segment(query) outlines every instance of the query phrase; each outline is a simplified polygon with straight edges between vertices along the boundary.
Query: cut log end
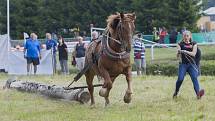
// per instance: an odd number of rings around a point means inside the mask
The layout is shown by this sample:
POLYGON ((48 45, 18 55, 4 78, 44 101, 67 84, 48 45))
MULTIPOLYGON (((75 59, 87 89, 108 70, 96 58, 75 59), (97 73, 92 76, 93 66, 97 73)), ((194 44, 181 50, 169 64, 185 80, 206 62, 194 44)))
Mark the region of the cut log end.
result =
POLYGON ((78 95, 78 98, 79 102, 84 103, 85 103, 89 102, 90 98, 90 94, 86 91, 84 91, 78 95))

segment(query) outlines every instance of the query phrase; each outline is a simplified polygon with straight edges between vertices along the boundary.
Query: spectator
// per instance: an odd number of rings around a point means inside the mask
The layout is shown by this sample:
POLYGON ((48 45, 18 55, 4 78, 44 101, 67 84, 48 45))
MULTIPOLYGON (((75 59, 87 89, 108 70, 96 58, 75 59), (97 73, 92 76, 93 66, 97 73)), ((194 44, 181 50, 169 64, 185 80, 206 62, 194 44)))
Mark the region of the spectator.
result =
POLYGON ((200 24, 200 32, 206 32, 205 29, 204 25, 202 24, 200 24))
POLYGON ((30 69, 30 64, 33 63, 34 69, 34 75, 36 74, 37 70, 37 65, 41 64, 40 63, 41 56, 40 49, 40 43, 37 39, 37 35, 35 33, 31 33, 30 37, 26 42, 24 48, 24 56, 27 60, 27 75, 31 74, 29 73, 30 69), (26 56, 25 54, 26 52, 26 56))
POLYGON ((192 41, 191 32, 189 31, 184 31, 183 38, 183 39, 177 46, 178 51, 177 56, 177 57, 181 57, 181 62, 179 63, 178 78, 176 82, 176 86, 175 91, 173 95, 173 98, 176 98, 178 94, 180 88, 186 74, 187 71, 192 80, 195 92, 197 96, 197 99, 200 99, 204 94, 204 90, 202 89, 200 90, 198 79, 198 68, 196 64, 195 63, 195 58, 197 51, 197 45, 196 43, 192 41))
POLYGON ((183 27, 181 31, 181 35, 182 34, 186 31, 186 27, 183 27))
POLYGON ((58 40, 59 44, 58 45, 59 56, 59 60, 61 67, 61 73, 65 74, 69 74, 68 66, 67 61, 68 63, 68 53, 67 46, 64 42, 64 39, 60 36, 58 40))
POLYGON ((75 55, 76 59, 75 57, 76 63, 76 67, 77 67, 79 71, 83 69, 84 68, 85 60, 85 56, 86 46, 84 42, 83 44, 83 38, 79 36, 78 39, 78 43, 76 44, 75 51, 75 55))
POLYGON ((159 34, 160 39, 159 39, 158 43, 163 44, 164 42, 164 40, 167 34, 168 34, 165 27, 162 27, 160 31, 160 36, 159 34))
POLYGON ((152 31, 153 35, 153 40, 154 42, 158 42, 159 38, 160 40, 159 33, 156 28, 157 27, 153 27, 153 33, 152 31))
POLYGON ((94 41, 98 39, 98 32, 97 31, 93 31, 92 33, 92 37, 91 41, 94 41))
POLYGON ((56 52, 57 42, 56 41, 52 39, 52 37, 50 33, 46 33, 46 49, 48 50, 53 49, 53 62, 54 72, 56 72, 57 61, 56 60, 56 52))
POLYGON ((142 74, 146 74, 146 68, 145 53, 145 48, 144 44, 141 39, 141 33, 138 33, 137 36, 136 40, 135 38, 133 43, 134 53, 134 59, 137 70, 137 75, 140 75, 141 71, 142 73, 142 74), (144 69, 144 73, 143 72, 144 69))
POLYGON ((174 27, 171 32, 169 38, 171 44, 174 43, 176 43, 177 39, 177 37, 178 33, 176 28, 174 27))
POLYGON ((20 50, 21 48, 21 46, 19 44, 15 46, 16 50, 20 50))

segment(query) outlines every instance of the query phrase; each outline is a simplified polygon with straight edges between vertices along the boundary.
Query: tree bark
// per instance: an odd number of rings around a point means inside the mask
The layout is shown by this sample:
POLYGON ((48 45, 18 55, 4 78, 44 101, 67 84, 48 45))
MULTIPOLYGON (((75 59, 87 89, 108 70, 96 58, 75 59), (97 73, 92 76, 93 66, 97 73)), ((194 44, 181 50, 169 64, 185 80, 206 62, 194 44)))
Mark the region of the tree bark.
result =
POLYGON ((89 92, 84 90, 83 88, 81 89, 66 90, 62 87, 54 85, 52 85, 52 86, 39 83, 34 82, 22 81, 14 79, 8 79, 4 87, 4 88, 8 88, 15 89, 19 91, 29 92, 34 93, 38 93, 44 95, 48 97, 60 99, 63 99, 73 101, 77 101, 81 103, 86 103, 90 100, 90 96, 89 92))

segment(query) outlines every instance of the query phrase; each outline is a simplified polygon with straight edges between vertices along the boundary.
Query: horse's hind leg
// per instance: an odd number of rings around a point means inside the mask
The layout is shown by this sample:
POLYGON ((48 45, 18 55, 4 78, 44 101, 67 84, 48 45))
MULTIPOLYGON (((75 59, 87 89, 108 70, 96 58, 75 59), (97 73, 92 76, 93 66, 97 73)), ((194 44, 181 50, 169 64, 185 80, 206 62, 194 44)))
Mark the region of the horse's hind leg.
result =
POLYGON ((89 92, 91 97, 91 105, 94 105, 95 103, 93 92, 94 92, 93 81, 94 75, 92 71, 88 70, 85 74, 86 80, 88 87, 89 92))
POLYGON ((128 87, 124 96, 124 102, 126 103, 130 103, 131 99, 132 89, 131 83, 132 79, 131 68, 128 68, 128 70, 126 74, 124 75, 126 75, 126 79, 127 81, 128 87))

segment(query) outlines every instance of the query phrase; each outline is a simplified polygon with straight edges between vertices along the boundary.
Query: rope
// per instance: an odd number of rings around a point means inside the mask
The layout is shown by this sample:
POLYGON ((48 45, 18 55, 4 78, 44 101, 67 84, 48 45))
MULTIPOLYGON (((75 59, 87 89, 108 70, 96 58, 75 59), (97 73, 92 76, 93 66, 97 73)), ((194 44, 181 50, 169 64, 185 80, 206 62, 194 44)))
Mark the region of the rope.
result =
POLYGON ((197 71, 197 73, 200 71, 198 70, 197 66, 198 67, 194 59, 191 57, 191 55, 187 54, 188 53, 182 52, 183 54, 185 54, 186 59, 187 59, 193 68, 197 71), (193 61, 191 62, 191 61, 193 61), (194 66, 194 65, 196 65, 194 66), (192 63, 193 62, 193 63, 192 63))
POLYGON ((105 34, 104 36, 106 36, 106 37, 111 39, 115 41, 116 42, 121 45, 122 43, 118 40, 111 37, 105 34))

